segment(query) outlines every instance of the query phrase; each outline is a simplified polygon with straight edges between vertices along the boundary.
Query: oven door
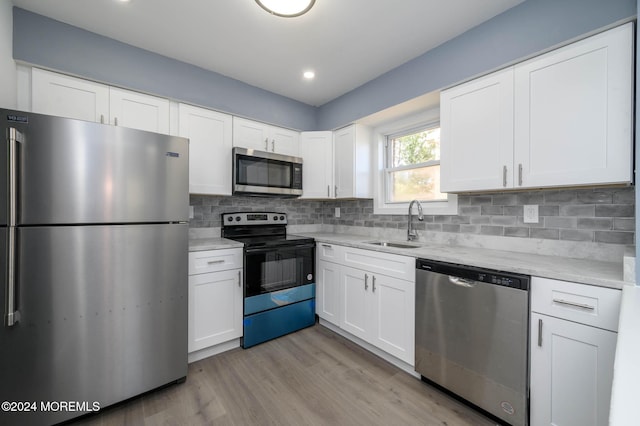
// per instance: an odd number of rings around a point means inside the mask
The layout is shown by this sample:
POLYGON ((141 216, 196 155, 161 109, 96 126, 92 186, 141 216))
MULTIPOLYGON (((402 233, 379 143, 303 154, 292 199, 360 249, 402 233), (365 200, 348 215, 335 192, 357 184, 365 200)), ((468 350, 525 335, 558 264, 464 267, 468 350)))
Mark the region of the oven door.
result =
POLYGON ((289 245, 274 247, 245 248, 245 294, 246 298, 285 289, 314 283, 315 244, 305 244, 301 245, 289 245))

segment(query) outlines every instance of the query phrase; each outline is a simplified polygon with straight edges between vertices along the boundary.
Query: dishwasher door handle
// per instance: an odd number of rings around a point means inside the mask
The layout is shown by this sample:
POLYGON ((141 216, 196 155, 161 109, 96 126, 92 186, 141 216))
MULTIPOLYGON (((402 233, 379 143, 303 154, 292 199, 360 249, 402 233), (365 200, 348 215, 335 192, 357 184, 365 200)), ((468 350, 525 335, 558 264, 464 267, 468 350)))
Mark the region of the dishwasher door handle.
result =
POLYGON ((449 282, 455 285, 463 287, 470 288, 475 286, 475 282, 473 281, 458 277, 453 276, 449 276, 449 282))

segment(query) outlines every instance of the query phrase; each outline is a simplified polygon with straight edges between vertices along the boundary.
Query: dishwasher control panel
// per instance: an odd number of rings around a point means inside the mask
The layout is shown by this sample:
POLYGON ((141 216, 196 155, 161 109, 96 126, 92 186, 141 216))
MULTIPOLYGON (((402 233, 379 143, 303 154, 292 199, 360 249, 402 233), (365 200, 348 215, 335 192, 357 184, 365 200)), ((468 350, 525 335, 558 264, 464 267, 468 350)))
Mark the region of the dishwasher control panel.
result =
POLYGON ((434 261, 423 259, 416 259, 416 269, 447 275, 454 277, 460 278, 514 288, 525 290, 529 289, 530 276, 515 274, 507 272, 457 264, 434 261))

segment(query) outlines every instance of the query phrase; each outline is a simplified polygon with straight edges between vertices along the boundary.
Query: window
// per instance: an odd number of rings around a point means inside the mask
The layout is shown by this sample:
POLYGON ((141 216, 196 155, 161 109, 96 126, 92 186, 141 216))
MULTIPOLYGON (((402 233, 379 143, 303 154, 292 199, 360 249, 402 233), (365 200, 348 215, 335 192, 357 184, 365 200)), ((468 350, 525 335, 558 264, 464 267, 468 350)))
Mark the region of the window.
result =
POLYGON ((386 203, 405 203, 415 199, 428 202, 435 201, 447 201, 447 195, 440 192, 440 129, 438 125, 387 136, 385 155, 385 189, 386 203))
POLYGON ((410 201, 416 199, 420 201, 425 214, 434 215, 457 215, 457 195, 440 192, 440 140, 439 107, 401 117, 374 128, 373 132, 377 145, 374 164, 378 167, 374 183, 374 214, 406 215, 410 201))

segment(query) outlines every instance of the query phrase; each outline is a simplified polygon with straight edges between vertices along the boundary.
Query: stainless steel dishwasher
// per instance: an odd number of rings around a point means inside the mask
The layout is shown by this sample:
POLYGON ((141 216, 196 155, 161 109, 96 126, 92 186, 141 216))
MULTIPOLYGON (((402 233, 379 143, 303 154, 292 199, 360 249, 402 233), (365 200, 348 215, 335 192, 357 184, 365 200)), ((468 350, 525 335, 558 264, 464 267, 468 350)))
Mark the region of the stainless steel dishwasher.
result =
POLYGON ((521 275, 460 265, 417 259, 416 264, 416 331, 415 354, 416 370, 422 377, 450 391, 501 420, 515 426, 528 425, 528 368, 529 298, 528 293, 530 277, 521 275))

